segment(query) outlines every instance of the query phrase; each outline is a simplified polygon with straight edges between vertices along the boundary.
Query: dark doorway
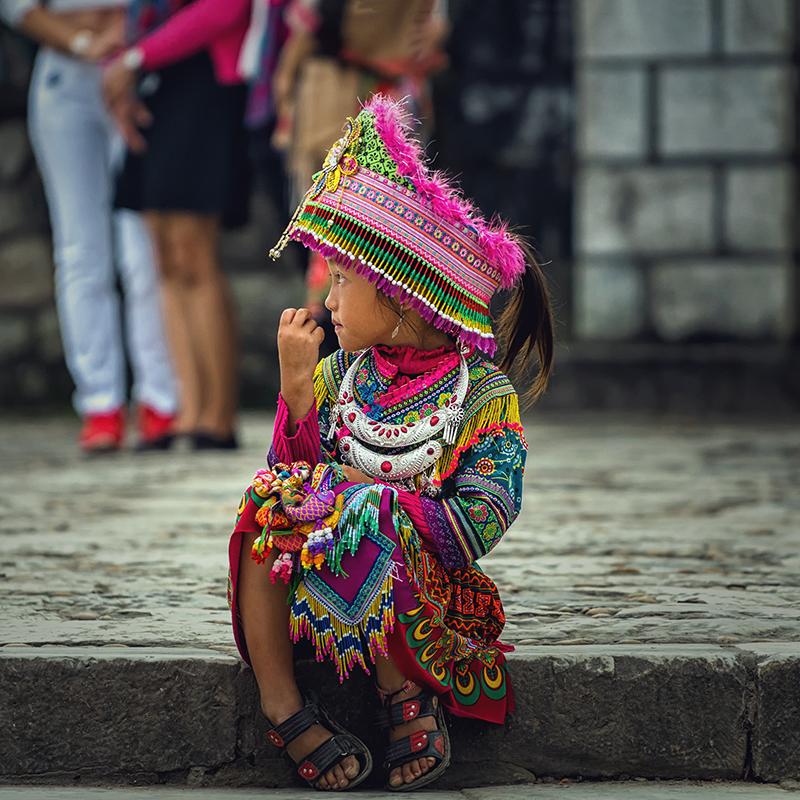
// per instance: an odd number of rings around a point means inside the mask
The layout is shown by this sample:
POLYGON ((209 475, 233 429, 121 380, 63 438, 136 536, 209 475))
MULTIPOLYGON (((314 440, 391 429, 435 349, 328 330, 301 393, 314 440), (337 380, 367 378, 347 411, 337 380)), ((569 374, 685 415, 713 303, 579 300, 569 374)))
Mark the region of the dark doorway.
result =
POLYGON ((436 79, 434 94, 436 114, 434 140, 428 151, 438 154, 434 165, 457 177, 466 194, 488 213, 496 211, 533 242, 549 276, 561 334, 569 327, 571 287, 574 98, 572 0, 504 0, 495 4, 471 0, 451 0, 447 5, 452 27, 448 48, 450 67, 436 79))

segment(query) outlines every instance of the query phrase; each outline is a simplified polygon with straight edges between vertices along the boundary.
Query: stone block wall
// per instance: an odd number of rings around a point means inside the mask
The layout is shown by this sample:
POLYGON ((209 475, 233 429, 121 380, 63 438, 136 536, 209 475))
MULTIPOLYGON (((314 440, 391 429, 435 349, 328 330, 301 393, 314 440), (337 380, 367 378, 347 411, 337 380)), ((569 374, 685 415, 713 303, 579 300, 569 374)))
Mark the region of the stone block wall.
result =
POLYGON ((797 5, 789 0, 576 0, 576 75, 578 95, 575 251, 574 333, 578 341, 687 343, 725 341, 788 347, 799 331, 795 226, 797 220, 796 177, 797 156, 796 101, 797 5))

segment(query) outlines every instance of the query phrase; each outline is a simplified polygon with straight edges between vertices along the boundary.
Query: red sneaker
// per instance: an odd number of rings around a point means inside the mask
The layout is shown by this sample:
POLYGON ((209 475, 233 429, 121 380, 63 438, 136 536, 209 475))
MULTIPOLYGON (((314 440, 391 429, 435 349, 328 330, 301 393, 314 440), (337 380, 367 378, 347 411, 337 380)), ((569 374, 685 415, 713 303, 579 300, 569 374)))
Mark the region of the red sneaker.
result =
POLYGON ((175 437, 174 428, 176 414, 163 414, 147 404, 141 404, 138 408, 138 419, 139 441, 136 449, 140 451, 149 450, 160 450, 167 449, 172 443, 175 437))
POLYGON ((85 415, 83 426, 80 433, 79 444, 83 451, 90 454, 116 451, 121 447, 124 434, 124 427, 125 423, 123 408, 109 412, 85 415))

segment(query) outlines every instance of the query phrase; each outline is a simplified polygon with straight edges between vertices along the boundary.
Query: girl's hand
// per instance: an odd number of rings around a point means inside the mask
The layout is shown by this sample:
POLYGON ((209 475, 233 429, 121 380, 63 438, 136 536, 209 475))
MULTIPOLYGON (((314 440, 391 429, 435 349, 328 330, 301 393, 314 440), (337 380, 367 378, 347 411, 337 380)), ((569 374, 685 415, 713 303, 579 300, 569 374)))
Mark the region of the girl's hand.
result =
POLYGON ((314 401, 313 390, 313 374, 319 359, 319 349, 324 339, 324 330, 316 323, 307 308, 289 308, 284 310, 280 318, 277 338, 280 367, 281 394, 294 420, 303 417, 314 401))
POLYGON ((374 479, 352 466, 348 465, 342 465, 342 470, 347 480, 354 483, 375 483, 374 479))

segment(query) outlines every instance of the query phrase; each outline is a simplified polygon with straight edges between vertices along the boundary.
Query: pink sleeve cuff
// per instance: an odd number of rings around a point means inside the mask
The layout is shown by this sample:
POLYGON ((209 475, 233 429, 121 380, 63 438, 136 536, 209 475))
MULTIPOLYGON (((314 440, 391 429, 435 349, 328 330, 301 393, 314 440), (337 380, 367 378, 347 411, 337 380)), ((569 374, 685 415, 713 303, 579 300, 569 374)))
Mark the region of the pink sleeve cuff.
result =
POLYGON ((278 462, 289 463, 293 461, 302 460, 306 461, 313 466, 319 462, 321 457, 321 444, 316 404, 312 403, 311 407, 304 417, 295 421, 296 430, 293 435, 288 435, 289 411, 283 398, 280 393, 278 397, 277 410, 273 432, 273 438, 269 460, 271 464, 278 462))

